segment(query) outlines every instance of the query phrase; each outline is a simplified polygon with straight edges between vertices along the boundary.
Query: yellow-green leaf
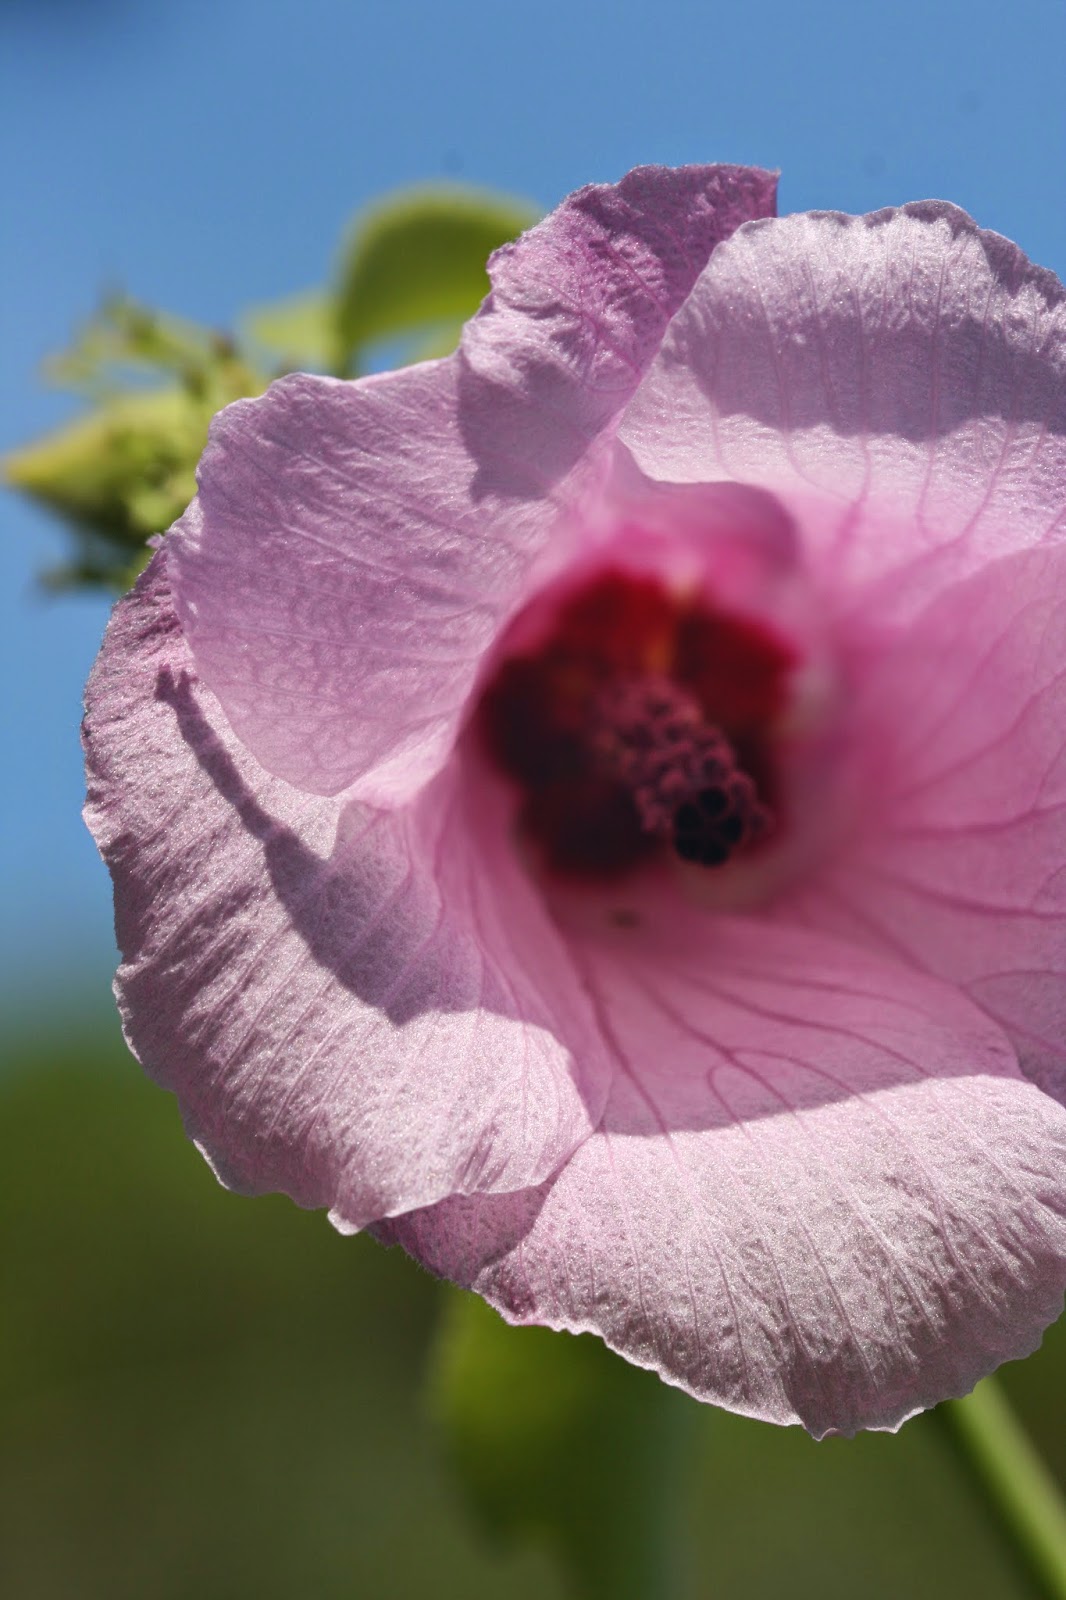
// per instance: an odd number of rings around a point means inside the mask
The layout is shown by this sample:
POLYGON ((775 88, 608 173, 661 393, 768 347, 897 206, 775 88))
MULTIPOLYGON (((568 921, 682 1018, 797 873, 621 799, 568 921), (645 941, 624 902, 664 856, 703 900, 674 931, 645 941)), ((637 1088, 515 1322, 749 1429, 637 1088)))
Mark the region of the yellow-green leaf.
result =
POLYGON ((329 295, 321 290, 307 290, 250 309, 241 319, 241 330, 247 341, 288 370, 321 369, 329 367, 335 355, 335 308, 329 295))
POLYGON ((411 189, 366 210, 357 221, 341 256, 336 289, 336 336, 338 365, 347 371, 368 343, 400 336, 434 324, 462 321, 476 310, 488 289, 485 264, 492 251, 533 224, 538 214, 529 204, 491 193, 455 187, 411 189))

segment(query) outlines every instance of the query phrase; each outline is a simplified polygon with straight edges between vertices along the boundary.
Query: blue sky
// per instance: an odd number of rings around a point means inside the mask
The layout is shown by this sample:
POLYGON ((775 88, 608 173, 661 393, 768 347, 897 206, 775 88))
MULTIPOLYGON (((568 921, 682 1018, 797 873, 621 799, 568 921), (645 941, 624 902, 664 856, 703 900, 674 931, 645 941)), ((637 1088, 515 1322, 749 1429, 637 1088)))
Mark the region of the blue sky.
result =
MULTIPOLYGON (((951 199, 1020 243, 1032 257, 1066 276, 1066 134, 1061 87, 1066 11, 1060 0, 897 0, 891 5, 671 0, 543 0, 536 6, 396 0, 4 0, 0 5, 0 109, 9 231, 0 269, 5 358, 0 373, 0 449, 20 443, 69 414, 72 402, 41 387, 36 368, 92 309, 102 287, 122 284, 140 299, 223 326, 245 305, 319 281, 350 212, 389 187, 427 178, 456 177, 526 195, 546 208, 583 181, 614 178, 641 161, 748 160, 782 169, 781 210, 828 207, 856 212, 930 195, 951 199)), ((5 907, 0 979, 4 999, 103 991, 113 960, 107 880, 80 822, 81 776, 76 734, 81 687, 109 609, 101 597, 45 601, 33 593, 33 577, 62 547, 46 518, 4 496, 0 550, 5 737, 3 856, 5 907)))

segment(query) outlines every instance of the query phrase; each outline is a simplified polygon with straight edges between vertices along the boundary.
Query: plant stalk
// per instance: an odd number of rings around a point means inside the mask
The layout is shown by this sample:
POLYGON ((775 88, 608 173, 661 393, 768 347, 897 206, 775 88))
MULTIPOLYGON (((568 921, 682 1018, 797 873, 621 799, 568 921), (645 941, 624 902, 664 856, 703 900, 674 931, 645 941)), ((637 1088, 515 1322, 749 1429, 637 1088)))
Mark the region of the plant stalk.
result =
POLYGON ((965 1399, 945 1402, 937 1412, 946 1425, 955 1448, 995 1516, 1004 1535, 1024 1568, 1030 1587, 1045 1600, 1066 1600, 1066 1501, 1060 1487, 1020 1425, 998 1381, 988 1377, 965 1399))

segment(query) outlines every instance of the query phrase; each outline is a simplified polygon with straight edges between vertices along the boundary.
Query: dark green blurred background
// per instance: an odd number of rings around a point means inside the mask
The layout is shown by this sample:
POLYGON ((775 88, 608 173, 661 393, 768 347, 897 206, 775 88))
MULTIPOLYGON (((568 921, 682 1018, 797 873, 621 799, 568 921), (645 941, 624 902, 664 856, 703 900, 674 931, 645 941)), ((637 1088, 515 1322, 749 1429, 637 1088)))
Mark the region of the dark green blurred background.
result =
MULTIPOLYGON (((321 1215, 302 1213, 280 1197, 248 1201, 223 1191, 182 1133, 174 1100, 145 1081, 111 1025, 89 1012, 45 1041, 15 1043, 14 1068, 0 1079, 0 1219, 3 1283, 0 1341, 0 1589, 6 1600, 326 1600, 336 1597, 488 1597, 503 1589, 517 1600, 550 1600, 567 1592, 548 1550, 494 1548, 461 1500, 424 1402, 427 1358, 445 1291, 398 1252, 335 1235, 321 1215)), ((816 1444, 795 1430, 779 1430, 695 1406, 699 1457, 685 1509, 698 1547, 692 1594, 721 1600, 780 1595, 846 1600, 857 1595, 1013 1600, 1028 1593, 935 1417, 921 1417, 895 1438, 879 1435, 816 1444)), ((1005 1369, 1003 1382, 1061 1480, 1066 1477, 1066 1325, 1060 1322, 1031 1361, 1005 1369)), ((648 1386, 657 1380, 626 1369, 625 1383, 648 1386)), ((566 1337, 512 1330, 511 1339, 566 1337)))

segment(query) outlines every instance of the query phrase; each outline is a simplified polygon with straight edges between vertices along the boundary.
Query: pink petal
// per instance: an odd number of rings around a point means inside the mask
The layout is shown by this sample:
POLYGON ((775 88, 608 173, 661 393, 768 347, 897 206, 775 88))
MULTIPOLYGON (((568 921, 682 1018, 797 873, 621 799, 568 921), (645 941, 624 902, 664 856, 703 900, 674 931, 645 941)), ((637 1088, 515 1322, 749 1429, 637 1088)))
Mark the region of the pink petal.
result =
POLYGON ((148 1070, 179 1097, 188 1128, 225 1182, 244 1191, 283 1190, 303 1205, 328 1206, 344 1229, 454 1193, 525 1187, 551 1173, 597 1121, 606 1095, 606 1056, 564 949, 506 840, 492 792, 484 783, 467 799, 467 775, 458 764, 402 816, 310 796, 264 774, 235 739, 212 696, 198 681, 175 617, 161 554, 116 612, 88 689, 86 735, 90 774, 88 819, 115 879, 117 932, 124 959, 117 983, 129 1042, 148 1070))
POLYGON ((871 650, 859 683, 858 721, 877 764, 867 777, 872 802, 853 843, 795 899, 792 912, 821 927, 856 938, 961 986, 1012 1036, 1026 1070, 1066 1103, 1066 543, 1004 557, 947 591, 891 643, 871 650))
POLYGON ((478 1290, 512 1320, 600 1334, 614 1349, 704 1399, 778 1423, 800 1421, 814 1434, 894 1427, 917 1410, 967 1389, 1004 1359, 1028 1354, 1062 1306, 1066 1267, 1066 1112, 1018 1075, 1009 1046, 992 1023, 950 989, 811 934, 737 921, 675 916, 663 925, 585 947, 585 968, 621 1069, 600 1131, 579 1148, 556 1179, 523 1194, 452 1201, 393 1221, 380 1231, 437 1271, 478 1290))
POLYGON ((364 798, 391 803, 414 793, 445 760, 485 649, 538 580, 566 560, 581 531, 561 513, 576 504, 595 465, 589 448, 629 399, 666 328, 716 244, 741 222, 773 211, 774 179, 752 168, 639 169, 618 185, 584 189, 493 262, 494 288, 455 358, 352 384, 303 376, 283 379, 260 399, 236 402, 217 417, 200 470, 200 502, 168 538, 177 610, 194 659, 242 742, 266 769, 311 792, 332 795, 359 781, 364 798))
POLYGON ((1054 275, 1031 265, 1017 248, 947 204, 928 202, 858 218, 818 213, 749 224, 717 251, 674 323, 619 429, 641 468, 651 477, 696 482, 732 477, 778 493, 798 523, 811 568, 846 607, 879 582, 881 621, 925 603, 933 591, 998 553, 1039 543, 1066 525, 1066 293, 1054 275))
POLYGON ((575 453, 624 407, 659 346, 668 322, 684 301, 715 248, 745 222, 775 214, 776 176, 760 169, 729 166, 691 166, 674 169, 652 166, 633 169, 616 185, 590 185, 570 195, 545 222, 492 256, 492 295, 464 332, 463 351, 469 369, 486 386, 480 393, 471 385, 471 448, 483 461, 501 448, 511 460, 518 441, 528 470, 548 457, 555 472, 569 467, 575 453))

